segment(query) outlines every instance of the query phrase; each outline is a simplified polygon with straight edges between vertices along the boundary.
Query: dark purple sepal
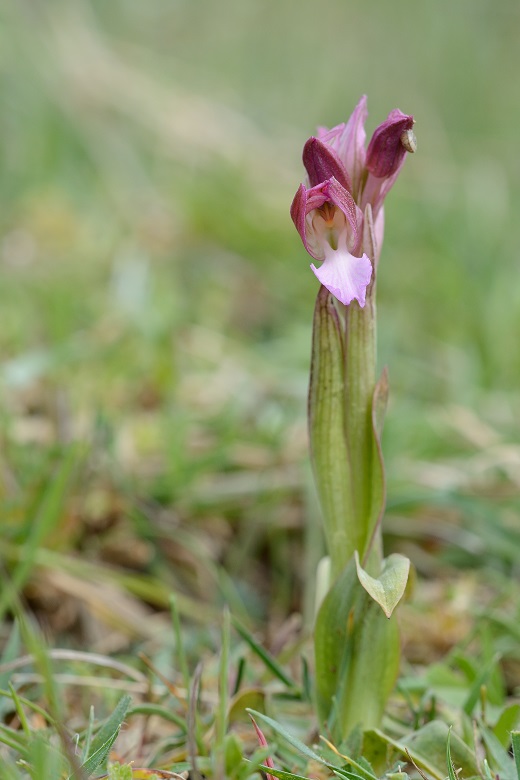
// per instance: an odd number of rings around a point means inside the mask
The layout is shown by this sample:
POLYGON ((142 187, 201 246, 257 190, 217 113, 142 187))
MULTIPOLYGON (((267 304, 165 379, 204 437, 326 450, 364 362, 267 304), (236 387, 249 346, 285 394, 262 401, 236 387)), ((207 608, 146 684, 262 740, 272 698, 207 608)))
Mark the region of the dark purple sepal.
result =
POLYGON ((371 174, 378 178, 386 178, 391 176, 399 170, 407 152, 407 147, 403 143, 402 135, 412 130, 414 123, 413 116, 403 114, 399 109, 393 109, 386 120, 375 130, 367 150, 366 161, 366 167, 371 174))
POLYGON ((309 181, 312 187, 316 186, 334 177, 348 192, 352 192, 352 187, 350 179, 345 167, 333 149, 327 144, 315 137, 311 137, 304 146, 302 158, 309 177, 309 181))

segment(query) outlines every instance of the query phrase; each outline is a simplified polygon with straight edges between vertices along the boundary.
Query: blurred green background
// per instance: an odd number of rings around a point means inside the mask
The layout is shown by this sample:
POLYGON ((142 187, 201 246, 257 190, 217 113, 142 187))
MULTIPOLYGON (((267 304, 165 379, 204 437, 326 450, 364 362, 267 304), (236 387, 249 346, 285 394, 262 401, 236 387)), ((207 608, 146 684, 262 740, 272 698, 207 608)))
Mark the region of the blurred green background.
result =
MULTIPOLYGON (((0 180, 0 349, 1 487, 10 541, 20 543, 40 491, 71 441, 87 442, 88 455, 46 545, 162 577, 166 586, 207 597, 209 584, 198 568, 199 557, 223 564, 251 601, 255 587, 266 588, 266 564, 281 571, 305 554, 295 533, 315 511, 307 466, 305 400, 316 279, 289 215, 290 202, 302 177, 301 148, 318 124, 331 126, 346 120, 362 93, 369 96, 368 135, 394 106, 415 115, 418 153, 409 158, 386 205, 386 236, 378 277, 380 363, 389 365, 392 396, 384 442, 388 459, 390 508, 402 516, 405 506, 434 491, 466 518, 468 495, 478 498, 485 529, 498 510, 482 511, 483 501, 514 497, 519 478, 520 292, 518 265, 520 190, 518 56, 520 5, 512 0, 415 1, 205 0, 0 0, 0 134, 3 164, 0 180), (141 558, 128 548, 129 525, 141 545, 141 558)), ((299 567, 275 583, 281 612, 294 607, 304 574, 299 567)), ((438 515, 425 512, 424 523, 438 523, 438 515)), ((406 535, 396 518, 394 532, 406 535)))

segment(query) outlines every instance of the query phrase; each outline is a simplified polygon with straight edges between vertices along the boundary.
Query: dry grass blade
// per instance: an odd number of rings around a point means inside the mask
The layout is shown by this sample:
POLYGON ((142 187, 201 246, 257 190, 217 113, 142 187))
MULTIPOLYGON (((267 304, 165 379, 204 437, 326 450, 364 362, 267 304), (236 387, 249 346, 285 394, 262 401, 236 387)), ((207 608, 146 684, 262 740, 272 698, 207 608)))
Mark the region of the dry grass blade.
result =
MULTIPOLYGON (((52 660, 64 660, 74 662, 82 662, 111 669, 125 674, 133 680, 142 683, 147 683, 146 676, 136 669, 122 662, 107 656, 99 654, 73 650, 56 648, 48 651, 48 657, 52 660)), ((0 674, 18 669, 35 663, 34 655, 28 654, 12 661, 0 665, 0 674)))
POLYGON ((180 688, 174 685, 151 661, 145 654, 141 653, 140 652, 139 657, 150 670, 164 685, 169 692, 187 709, 187 702, 188 694, 186 689, 180 688))
MULTIPOLYGON (((52 676, 54 681, 62 685, 75 687, 79 686, 92 689, 97 688, 124 692, 132 694, 145 696, 150 693, 158 696, 164 694, 164 689, 160 686, 152 686, 148 683, 141 683, 89 675, 85 675, 61 673, 57 673, 52 676)), ((36 673, 14 674, 12 678, 13 685, 19 685, 24 686, 30 684, 41 684, 44 680, 43 676, 36 673)))
MULTIPOLYGON (((184 773, 180 774, 166 770, 158 769, 134 767, 132 765, 132 778, 135 780, 147 780, 150 778, 164 778, 165 780, 168 778, 173 778, 176 780, 188 780, 188 774, 184 773)), ((105 780, 110 776, 104 775, 97 780, 105 780)))
POLYGON ((203 665, 201 661, 196 668, 193 676, 190 694, 187 724, 188 729, 187 734, 187 744, 191 765, 191 771, 190 775, 192 780, 204 780, 197 766, 197 707, 199 695, 201 678, 203 669, 203 665))

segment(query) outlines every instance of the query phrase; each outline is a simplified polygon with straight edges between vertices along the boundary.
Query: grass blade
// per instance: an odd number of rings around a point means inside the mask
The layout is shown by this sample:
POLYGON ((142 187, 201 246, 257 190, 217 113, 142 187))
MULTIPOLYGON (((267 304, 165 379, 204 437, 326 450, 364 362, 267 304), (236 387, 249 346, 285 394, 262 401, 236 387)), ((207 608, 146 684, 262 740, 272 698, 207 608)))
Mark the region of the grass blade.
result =
POLYGON ((454 767, 451 756, 451 750, 450 746, 451 732, 452 727, 450 725, 448 732, 447 740, 446 745, 446 756, 448 771, 449 780, 457 780, 457 776, 455 772, 454 767))
POLYGON ((253 651, 263 662, 268 669, 285 685, 294 690, 299 692, 299 686, 285 672, 275 658, 258 643, 249 632, 237 619, 233 617, 232 624, 236 630, 253 651))
POLYGON ((93 732, 94 722, 94 707, 91 705, 89 713, 89 719, 85 736, 81 759, 82 764, 86 761, 90 753, 93 732))
POLYGON ((92 742, 91 747, 91 752, 87 760, 83 763, 82 768, 85 773, 89 775, 98 769, 108 756, 109 752, 119 733, 120 728, 129 708, 131 701, 131 697, 127 695, 122 697, 115 709, 103 725, 92 742))
POLYGON ((223 617, 223 621, 221 647, 219 670, 219 683, 218 687, 219 697, 219 702, 216 715, 215 728, 215 745, 217 753, 223 751, 225 735, 227 728, 228 704, 229 693, 228 689, 229 673, 230 639, 230 615, 229 610, 225 607, 223 617))
POLYGON ((326 761, 297 738, 292 735, 284 729, 281 725, 271 718, 255 710, 248 709, 247 711, 256 719, 258 719, 269 725, 273 731, 283 738, 287 742, 308 758, 324 765, 328 766, 326 761))
POLYGON ((520 731, 514 731, 511 733, 512 745, 513 753, 518 780, 520 780, 520 731))
POLYGON ((175 654, 177 663, 181 673, 185 689, 189 691, 190 683, 190 676, 184 647, 176 595, 172 594, 169 600, 171 617, 173 626, 175 645, 175 654))
MULTIPOLYGON (((45 484, 35 516, 31 523, 29 532, 21 551, 20 558, 12 575, 12 587, 17 593, 23 587, 33 571, 37 555, 45 540, 60 521, 63 503, 74 472, 77 466, 80 452, 77 447, 71 447, 65 456, 56 473, 49 477, 45 484)), ((5 588, 0 598, 0 620, 13 597, 11 588, 5 588)))

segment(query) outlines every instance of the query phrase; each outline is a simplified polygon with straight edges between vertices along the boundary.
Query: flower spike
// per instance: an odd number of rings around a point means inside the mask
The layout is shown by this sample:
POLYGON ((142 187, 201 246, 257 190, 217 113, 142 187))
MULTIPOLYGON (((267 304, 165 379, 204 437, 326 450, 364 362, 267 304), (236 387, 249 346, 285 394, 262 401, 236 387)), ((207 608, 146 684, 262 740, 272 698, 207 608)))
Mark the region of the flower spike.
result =
POLYGON ((395 108, 375 131, 365 152, 366 97, 362 96, 347 123, 338 125, 330 130, 318 128, 318 137, 311 137, 304 146, 303 160, 308 176, 308 185, 301 184, 291 207, 291 215, 308 253, 323 264, 318 268, 311 264, 312 270, 323 285, 341 302, 347 305, 356 299, 362 308, 365 304, 366 292, 376 268, 381 247, 384 221, 382 208, 385 196, 394 184, 407 153, 415 152, 416 142, 413 132, 414 118, 395 108), (372 226, 368 234, 363 223, 369 209, 372 226), (367 246, 364 237, 371 233, 372 239, 367 246))

